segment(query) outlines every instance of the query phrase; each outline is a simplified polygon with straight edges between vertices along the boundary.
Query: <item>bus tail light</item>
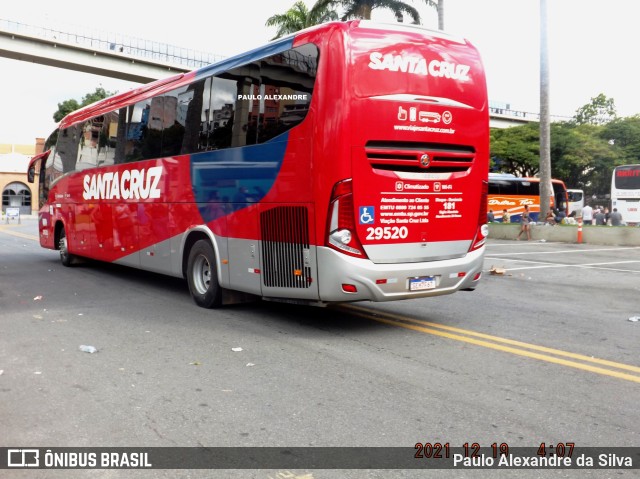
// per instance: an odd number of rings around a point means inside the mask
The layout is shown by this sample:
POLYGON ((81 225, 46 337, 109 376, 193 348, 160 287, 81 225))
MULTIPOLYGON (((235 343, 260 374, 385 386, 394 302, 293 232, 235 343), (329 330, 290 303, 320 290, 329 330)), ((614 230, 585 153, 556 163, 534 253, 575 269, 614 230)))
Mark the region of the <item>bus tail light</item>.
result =
POLYGON ((487 223, 488 219, 487 217, 488 197, 488 182, 483 180, 479 209, 478 223, 475 237, 469 250, 471 252, 483 247, 489 234, 489 228, 487 223))
POLYGON ((366 258, 363 247, 357 237, 356 226, 354 218, 354 212, 352 186, 352 179, 346 179, 335 184, 332 193, 329 208, 327 226, 327 246, 337 250, 348 255, 360 258, 366 258))

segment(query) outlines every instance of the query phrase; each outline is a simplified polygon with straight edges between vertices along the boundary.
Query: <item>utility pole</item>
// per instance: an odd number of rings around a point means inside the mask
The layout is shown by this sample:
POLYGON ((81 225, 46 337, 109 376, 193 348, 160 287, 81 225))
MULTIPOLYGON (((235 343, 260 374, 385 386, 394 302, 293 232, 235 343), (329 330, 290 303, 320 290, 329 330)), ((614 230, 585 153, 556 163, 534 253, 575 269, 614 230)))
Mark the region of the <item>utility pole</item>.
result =
POLYGON ((547 0, 540 0, 540 157, 539 164, 540 186, 540 206, 539 221, 543 221, 550 208, 550 198, 553 193, 551 178, 550 137, 549 89, 549 71, 547 21, 547 0))

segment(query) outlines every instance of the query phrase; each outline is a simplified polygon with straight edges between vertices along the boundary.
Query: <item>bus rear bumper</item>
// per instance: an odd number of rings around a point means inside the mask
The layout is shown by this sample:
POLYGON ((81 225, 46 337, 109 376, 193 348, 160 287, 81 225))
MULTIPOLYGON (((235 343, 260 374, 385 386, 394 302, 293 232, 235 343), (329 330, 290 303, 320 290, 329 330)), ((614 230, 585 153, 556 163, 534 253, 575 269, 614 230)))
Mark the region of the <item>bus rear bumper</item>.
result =
POLYGON ((326 247, 317 247, 319 289, 320 301, 327 302, 375 301, 379 302, 435 296, 453 293, 462 290, 473 290, 479 282, 483 266, 484 246, 459 258, 425 262, 394 264, 375 264, 367 259, 361 259, 348 256, 326 247), (429 288, 414 291, 410 289, 410 282, 421 282, 429 288))

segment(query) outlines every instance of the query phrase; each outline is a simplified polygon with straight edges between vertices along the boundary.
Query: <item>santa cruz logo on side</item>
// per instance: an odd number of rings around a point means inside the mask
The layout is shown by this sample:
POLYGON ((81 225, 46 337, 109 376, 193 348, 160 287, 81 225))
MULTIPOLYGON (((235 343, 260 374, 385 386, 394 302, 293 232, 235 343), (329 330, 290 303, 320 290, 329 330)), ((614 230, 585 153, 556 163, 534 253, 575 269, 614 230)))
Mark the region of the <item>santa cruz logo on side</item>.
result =
POLYGON ((428 62, 424 57, 415 55, 403 55, 385 54, 376 51, 370 53, 370 57, 369 68, 376 70, 387 70, 397 72, 402 72, 420 75, 447 78, 460 81, 470 81, 469 73, 470 69, 470 65, 459 64, 435 59, 428 62))
POLYGON ((160 198, 161 192, 159 185, 163 170, 162 165, 145 169, 138 169, 124 170, 121 172, 109 172, 84 176, 83 187, 84 187, 83 196, 84 200, 113 199, 151 199, 160 198))

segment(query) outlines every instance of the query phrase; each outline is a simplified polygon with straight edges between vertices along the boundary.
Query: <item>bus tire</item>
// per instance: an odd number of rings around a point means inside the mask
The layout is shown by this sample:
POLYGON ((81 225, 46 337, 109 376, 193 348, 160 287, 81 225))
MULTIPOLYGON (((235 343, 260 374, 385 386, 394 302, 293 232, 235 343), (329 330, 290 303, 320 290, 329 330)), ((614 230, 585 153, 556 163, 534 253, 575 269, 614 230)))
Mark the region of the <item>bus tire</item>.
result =
POLYGON ((210 309, 221 306, 222 291, 218 280, 215 254, 212 246, 210 242, 206 240, 198 240, 193 246, 189 253, 187 272, 187 279, 191 295, 196 304, 201 307, 210 309))
POLYGON ((60 254, 60 259, 63 266, 68 267, 72 265, 74 261, 74 256, 68 252, 68 241, 66 236, 66 232, 64 226, 63 226, 60 231, 58 243, 58 247, 60 254))

